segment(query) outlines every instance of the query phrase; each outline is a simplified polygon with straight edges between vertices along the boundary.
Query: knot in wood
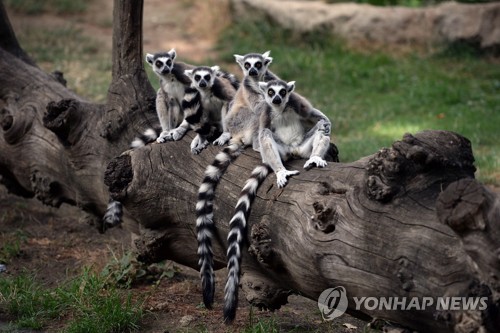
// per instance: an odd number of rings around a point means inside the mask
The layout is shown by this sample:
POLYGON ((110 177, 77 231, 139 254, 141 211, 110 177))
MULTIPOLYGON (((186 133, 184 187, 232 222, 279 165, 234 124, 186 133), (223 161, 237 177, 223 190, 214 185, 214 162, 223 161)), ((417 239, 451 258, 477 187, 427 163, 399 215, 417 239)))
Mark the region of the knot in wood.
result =
POLYGON ((110 141, 114 141, 120 138, 126 126, 126 122, 125 122, 121 113, 116 110, 108 110, 103 117, 102 128, 100 132, 100 136, 110 141))
POLYGON ((284 305, 288 303, 288 297, 292 294, 292 290, 281 288, 270 280, 266 278, 257 275, 253 275, 250 271, 249 273, 244 273, 242 277, 242 289, 246 296, 247 301, 251 303, 254 306, 261 310, 267 310, 272 311, 280 309, 284 305))
POLYGON ((467 231, 482 230, 486 229, 486 223, 482 214, 482 207, 485 203, 484 191, 481 185, 475 179, 462 179, 450 184, 439 196, 436 203, 436 208, 438 219, 443 223, 448 225, 459 234, 467 231))
POLYGON ((394 142, 390 149, 386 148, 381 150, 373 156, 366 166, 366 176, 365 187, 368 198, 382 202, 388 202, 401 193, 403 188, 407 190, 414 190, 426 188, 431 184, 440 183, 448 183, 464 177, 473 177, 475 171, 474 160, 469 140, 455 133, 446 131, 423 131, 415 135, 405 134, 403 140, 394 142))
POLYGON ((272 267, 274 260, 274 252, 272 248, 272 241, 270 233, 269 225, 269 221, 264 217, 259 223, 252 225, 250 236, 250 245, 248 250, 249 254, 256 258, 259 262, 267 265, 272 267))
POLYGON ((339 217, 336 207, 331 202, 326 204, 318 202, 313 202, 313 208, 315 212, 314 216, 312 216, 311 221, 312 224, 315 229, 321 231, 326 234, 333 232, 338 221, 339 217))
POLYGON ((374 156, 369 162, 366 168, 367 172, 367 179, 365 185, 368 197, 381 202, 388 202, 401 190, 401 180, 403 179, 408 168, 406 169, 407 161, 397 150, 384 148, 374 155, 374 156))
POLYGON ((38 170, 34 170, 32 173, 30 178, 31 186, 36 198, 44 203, 44 204, 56 207, 59 207, 62 203, 62 188, 59 182, 50 179, 50 177, 42 175, 38 170))
POLYGON ((407 292, 411 291, 414 287, 415 285, 413 279, 413 275, 407 268, 403 267, 401 267, 398 271, 396 275, 401 284, 402 289, 406 291, 407 292))
POLYGON ((58 102, 53 101, 48 103, 43 119, 43 123, 45 127, 54 132, 64 145, 69 145, 68 138, 72 127, 80 121, 80 115, 78 111, 79 104, 80 103, 73 99, 64 99, 58 102))
POLYGON ((12 125, 13 121, 13 118, 12 113, 9 109, 5 108, 4 107, 1 111, 0 109, 0 126, 2 127, 3 131, 6 131, 10 129, 12 125))
POLYGON ((0 112, 0 124, 4 132, 3 135, 6 143, 11 145, 15 144, 21 140, 32 127, 33 121, 36 117, 36 109, 33 105, 29 104, 19 110, 15 109, 11 107, 7 107, 3 108, 0 112))
POLYGON ((54 79, 58 82, 65 87, 67 86, 67 82, 65 78, 64 77, 64 73, 58 70, 55 71, 51 73, 51 74, 54 79))
POLYGON ((104 176, 104 183, 108 186, 111 198, 115 200, 120 201, 126 197, 126 190, 129 184, 132 180, 134 176, 131 163, 131 157, 128 155, 122 155, 117 157, 110 161, 105 171, 104 176))
POLYGON ((469 177, 473 177, 475 171, 474 160, 470 141, 466 138, 456 133, 448 131, 429 130, 420 132, 413 136, 410 134, 406 134, 403 140, 395 143, 394 145, 399 145, 404 151, 408 151, 409 155, 408 157, 419 163, 422 168, 446 170, 447 173, 457 173, 463 176, 456 178, 469 177), (426 158, 422 159, 421 153, 426 158))

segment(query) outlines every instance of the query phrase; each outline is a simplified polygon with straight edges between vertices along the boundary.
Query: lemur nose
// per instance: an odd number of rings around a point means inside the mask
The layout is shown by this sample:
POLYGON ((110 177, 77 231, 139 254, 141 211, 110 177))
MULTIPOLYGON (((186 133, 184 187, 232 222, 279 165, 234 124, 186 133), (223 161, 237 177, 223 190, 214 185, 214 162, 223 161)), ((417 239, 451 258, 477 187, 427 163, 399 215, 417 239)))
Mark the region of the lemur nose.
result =
POLYGON ((258 75, 258 71, 254 68, 251 68, 249 72, 249 75, 252 76, 256 76, 258 75))
POLYGON ((163 74, 169 74, 170 73, 170 69, 168 68, 163 68, 161 72, 163 74))
POLYGON ((199 86, 203 88, 207 86, 207 83, 205 81, 201 81, 199 85, 199 86))
POLYGON ((282 100, 280 97, 277 96, 273 98, 272 103, 277 105, 281 104, 282 100))

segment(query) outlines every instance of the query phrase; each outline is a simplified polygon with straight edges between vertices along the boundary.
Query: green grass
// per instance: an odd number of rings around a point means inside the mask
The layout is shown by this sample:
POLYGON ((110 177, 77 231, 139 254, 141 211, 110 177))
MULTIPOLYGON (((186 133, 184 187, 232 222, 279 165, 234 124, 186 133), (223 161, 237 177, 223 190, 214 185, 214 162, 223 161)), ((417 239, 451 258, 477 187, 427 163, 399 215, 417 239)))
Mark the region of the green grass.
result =
MULTIPOLYGON (((6 264, 10 262, 15 258, 21 255, 22 251, 21 248, 21 244, 26 242, 27 237, 25 233, 21 230, 16 230, 18 231, 6 234, 1 233, 1 239, 3 239, 3 243, 0 247, 0 264, 6 264)), ((0 223, 3 221, 0 217, 0 223)))
POLYGON ((0 277, 0 308, 16 319, 11 323, 16 327, 40 330, 46 327, 53 321, 59 319, 66 323, 62 331, 74 333, 81 332, 125 332, 137 330, 139 321, 143 314, 140 303, 132 301, 130 293, 125 293, 108 285, 105 278, 86 269, 81 275, 54 289, 48 289, 38 284, 33 276, 24 274, 14 277, 0 277))
MULTIPOLYGON (((222 55, 221 59, 210 59, 210 64, 224 61, 234 65, 233 53, 262 52, 270 48, 274 60, 271 69, 285 79, 297 81, 296 89, 308 98, 331 118, 334 126, 333 138, 340 150, 341 161, 348 162, 376 152, 379 148, 388 146, 407 132, 414 133, 424 129, 442 129, 458 132, 471 140, 478 170, 476 175, 482 182, 500 185, 500 147, 496 139, 497 126, 500 122, 500 67, 463 50, 454 50, 434 56, 421 56, 415 55, 394 57, 383 53, 362 53, 347 49, 343 44, 330 36, 319 33, 301 35, 285 30, 276 28, 263 22, 239 22, 232 25, 220 40, 218 47, 222 55)), ((96 102, 104 102, 111 79, 111 52, 103 53, 101 45, 70 24, 63 28, 43 29, 25 24, 16 32, 21 44, 40 66, 48 72, 58 70, 63 72, 70 88, 80 95, 96 102)), ((64 11, 65 6, 84 6, 85 1, 51 0, 47 2, 28 0, 8 0, 5 5, 15 8, 20 7, 27 8, 41 6, 53 12, 64 11)), ((158 80, 146 64, 147 72, 154 87, 158 88, 158 80)))
POLYGON ((86 11, 88 1, 82 0, 11 0, 5 0, 5 5, 11 8, 16 11, 30 15, 34 15, 41 14, 46 12, 50 12, 58 14, 76 14, 84 12, 86 11))
MULTIPOLYGON (((448 1, 446 0, 355 0, 353 2, 378 6, 395 6, 416 7, 421 7, 439 4, 448 1)), ((479 3, 492 2, 497 0, 457 0, 457 2, 468 3, 479 3)), ((347 2, 346 0, 325 0, 329 3, 338 3, 347 2)))
POLYGON ((500 121, 500 67, 469 54, 443 53, 428 57, 415 55, 393 57, 383 53, 361 53, 346 48, 343 43, 330 36, 319 33, 300 35, 287 30, 277 29, 264 22, 238 22, 225 32, 218 45, 224 61, 230 63, 234 62, 232 55, 271 50, 271 55, 274 59, 270 69, 287 81, 296 81, 296 90, 308 98, 332 120, 334 141, 339 146, 341 162, 349 162, 374 153, 382 147, 389 147, 393 141, 401 139, 405 132, 414 133, 427 129, 440 129, 458 132, 471 140, 478 169, 477 176, 482 182, 500 184, 500 145, 497 140, 500 121))
POLYGON ((44 71, 49 72, 60 71, 64 73, 64 77, 67 81, 67 87, 79 95, 93 101, 102 102, 106 100, 107 92, 111 79, 111 52, 101 52, 102 45, 84 34, 81 30, 76 28, 70 23, 62 27, 41 29, 28 23, 21 25, 20 29, 16 30, 16 34, 21 45, 24 49, 44 71))

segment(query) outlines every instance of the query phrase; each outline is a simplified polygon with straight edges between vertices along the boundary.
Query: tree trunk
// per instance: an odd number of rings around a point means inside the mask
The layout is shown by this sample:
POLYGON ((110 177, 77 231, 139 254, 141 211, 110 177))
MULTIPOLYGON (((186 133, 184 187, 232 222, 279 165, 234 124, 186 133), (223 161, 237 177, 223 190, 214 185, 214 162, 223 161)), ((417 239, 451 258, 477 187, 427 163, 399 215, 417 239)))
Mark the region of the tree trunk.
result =
MULTIPOLYGON (((409 136, 387 148, 353 163, 330 163, 327 168, 304 171, 292 178, 285 189, 277 189, 274 176, 269 176, 258 192, 249 223, 248 251, 244 253, 242 288, 248 300, 259 307, 275 309, 286 303, 287 296, 295 292, 315 301, 324 289, 339 286, 345 287, 349 301, 348 313, 385 319, 422 332, 476 332, 481 328, 493 332, 498 325, 498 294, 500 199, 474 180, 473 157, 469 141, 454 132, 428 131, 409 136), (356 308, 354 297, 420 297, 461 296, 488 297, 488 309, 481 311, 437 311, 435 307, 418 310, 356 308)), ((195 205, 197 192, 205 167, 212 161, 219 148, 211 147, 196 157, 190 153, 189 142, 194 136, 190 133, 181 141, 161 145, 154 144, 122 153, 135 135, 157 122, 154 107, 154 92, 144 72, 142 50, 142 1, 115 0, 112 80, 105 105, 88 103, 64 87, 59 76, 43 73, 18 46, 1 2, 0 83, 0 168, 1 180, 11 192, 28 197, 35 196, 46 204, 57 206, 64 202, 80 207, 98 222, 104 213, 109 196, 105 181, 114 199, 121 201, 126 209, 126 225, 138 224, 142 232, 137 243, 140 259, 152 262, 168 258, 196 269, 195 205)), ((248 150, 228 170, 218 188, 214 207, 217 230, 214 245, 216 268, 225 267, 225 244, 229 221, 240 190, 259 158, 258 153, 248 150)), ((304 161, 292 161, 289 167, 300 170, 304 161)))

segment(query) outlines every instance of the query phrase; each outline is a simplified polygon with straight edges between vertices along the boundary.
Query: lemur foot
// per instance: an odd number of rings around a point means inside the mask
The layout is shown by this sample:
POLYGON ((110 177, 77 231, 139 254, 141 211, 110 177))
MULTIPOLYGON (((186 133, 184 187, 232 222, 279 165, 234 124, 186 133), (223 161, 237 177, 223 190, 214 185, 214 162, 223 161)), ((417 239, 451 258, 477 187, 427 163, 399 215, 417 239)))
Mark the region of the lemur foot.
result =
POLYGON ((228 132, 223 132, 214 142, 213 140, 213 145, 217 145, 221 146, 227 143, 231 138, 231 134, 228 132))
POLYGON ((325 160, 318 156, 313 156, 309 158, 304 165, 304 169, 310 169, 315 166, 321 168, 326 166, 327 164, 327 162, 325 160))
POLYGON ((198 134, 193 140, 191 144, 191 152, 194 154, 198 154, 209 145, 209 144, 208 140, 205 139, 200 137, 198 134))
POLYGON ((279 188, 283 188, 287 183, 288 181, 288 177, 299 174, 299 171, 295 170, 291 171, 284 169, 285 170, 281 170, 276 173, 277 180, 277 184, 279 188))
POLYGON ((171 140, 176 141, 180 140, 183 137, 187 130, 184 128, 180 127, 171 131, 170 134, 171 140))
POLYGON ((170 141, 169 138, 170 131, 162 131, 160 135, 156 140, 157 143, 164 143, 168 141, 170 141))

